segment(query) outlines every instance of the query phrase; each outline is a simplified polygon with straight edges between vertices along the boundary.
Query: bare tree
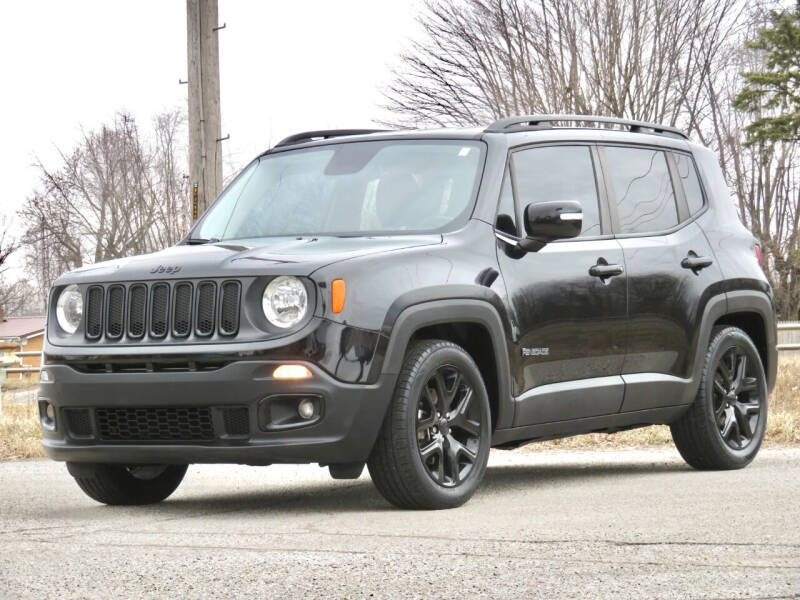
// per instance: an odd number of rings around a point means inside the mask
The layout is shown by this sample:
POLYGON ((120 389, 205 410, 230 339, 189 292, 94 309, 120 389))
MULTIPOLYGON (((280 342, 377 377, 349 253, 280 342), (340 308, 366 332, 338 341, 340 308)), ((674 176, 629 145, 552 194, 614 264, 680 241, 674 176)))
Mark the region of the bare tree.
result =
POLYGON ((35 296, 32 292, 32 288, 27 281, 11 280, 8 276, 8 260, 20 247, 9 235, 10 226, 9 219, 3 217, 0 221, 0 317, 15 316, 41 312, 41 307, 35 301, 35 296))
POLYGON ((26 202, 19 213, 26 227, 23 241, 28 251, 28 267, 38 280, 42 292, 46 293, 55 278, 63 271, 91 263, 148 252, 175 244, 189 227, 190 218, 185 179, 185 152, 181 152, 184 120, 179 111, 159 114, 154 120, 152 136, 144 140, 133 117, 124 113, 118 114, 112 123, 83 134, 80 143, 69 152, 59 151, 59 166, 52 168, 39 161, 36 165, 40 174, 40 187, 26 202))
POLYGON ((741 0, 644 0, 637 2, 606 0, 579 2, 575 0, 428 0, 420 21, 426 35, 402 57, 402 66, 388 92, 388 106, 400 124, 477 125, 506 115, 554 112, 607 115, 658 121, 673 125, 683 120, 692 128, 692 108, 703 104, 701 79, 707 75, 731 31, 741 26, 743 13, 741 0))

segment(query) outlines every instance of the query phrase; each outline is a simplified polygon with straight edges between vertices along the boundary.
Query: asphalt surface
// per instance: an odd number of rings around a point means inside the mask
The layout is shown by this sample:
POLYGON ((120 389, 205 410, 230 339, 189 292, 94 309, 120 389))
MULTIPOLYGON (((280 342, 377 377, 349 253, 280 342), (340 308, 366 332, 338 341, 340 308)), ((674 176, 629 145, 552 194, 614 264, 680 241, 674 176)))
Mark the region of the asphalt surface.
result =
POLYGON ((84 497, 61 464, 45 461, 0 463, 0 598, 208 598, 231 597, 290 598, 800 598, 800 449, 767 449, 743 471, 700 473, 687 468, 674 450, 603 452, 494 451, 483 487, 463 508, 438 512, 408 512, 391 508, 374 490, 366 472, 358 481, 333 481, 317 466, 192 466, 179 490, 162 505, 138 508, 103 507, 84 497))

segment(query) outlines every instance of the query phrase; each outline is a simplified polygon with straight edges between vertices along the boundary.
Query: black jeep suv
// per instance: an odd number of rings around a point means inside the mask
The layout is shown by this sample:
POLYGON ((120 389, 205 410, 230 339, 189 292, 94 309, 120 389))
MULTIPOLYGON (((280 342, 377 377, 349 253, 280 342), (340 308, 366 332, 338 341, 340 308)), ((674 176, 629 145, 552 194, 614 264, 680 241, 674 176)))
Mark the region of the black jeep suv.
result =
POLYGON ((507 118, 482 129, 378 132, 361 130, 310 132, 289 137, 245 167, 179 245, 154 254, 98 263, 61 276, 52 290, 39 398, 43 443, 50 458, 63 461, 86 494, 107 504, 141 504, 162 501, 178 487, 189 463, 320 463, 336 478, 358 478, 366 464, 378 490, 397 507, 436 509, 459 506, 473 494, 485 473, 489 449, 590 432, 611 432, 654 424, 669 424, 681 456, 697 469, 735 469, 749 464, 761 446, 777 364, 775 310, 754 237, 741 225, 714 154, 671 127, 601 117, 556 115, 507 118))

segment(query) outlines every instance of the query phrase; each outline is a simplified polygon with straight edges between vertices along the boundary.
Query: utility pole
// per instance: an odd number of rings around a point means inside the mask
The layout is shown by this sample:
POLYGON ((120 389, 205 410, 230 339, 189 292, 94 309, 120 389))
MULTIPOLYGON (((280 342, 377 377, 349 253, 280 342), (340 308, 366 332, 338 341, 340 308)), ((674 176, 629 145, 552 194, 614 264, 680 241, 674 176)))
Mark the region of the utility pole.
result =
POLYGON ((218 0, 187 0, 188 93, 190 186, 193 196, 193 220, 197 219, 222 190, 222 155, 220 146, 221 130, 220 101, 218 26, 218 0))

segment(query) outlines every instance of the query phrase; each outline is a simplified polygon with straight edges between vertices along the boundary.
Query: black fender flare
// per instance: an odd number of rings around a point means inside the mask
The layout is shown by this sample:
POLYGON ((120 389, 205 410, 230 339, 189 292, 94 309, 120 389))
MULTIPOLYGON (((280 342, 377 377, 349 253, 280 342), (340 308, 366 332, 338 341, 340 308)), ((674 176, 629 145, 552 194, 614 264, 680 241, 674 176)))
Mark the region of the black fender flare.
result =
POLYGON ((680 404, 690 404, 696 396, 702 374, 707 347, 710 342, 712 329, 717 320, 729 314, 744 312, 754 312, 760 315, 765 325, 765 335, 768 357, 766 373, 769 392, 771 392, 775 383, 777 368, 777 345, 775 322, 775 315, 772 301, 765 292, 754 290, 733 290, 711 297, 705 307, 696 344, 697 351, 695 357, 690 383, 686 388, 680 404))
POLYGON ((384 329, 390 327, 390 333, 381 367, 382 374, 390 376, 394 379, 400 372, 408 345, 415 332, 424 327, 434 325, 461 322, 475 323, 483 326, 489 333, 496 365, 498 390, 496 424, 496 428, 507 427, 513 424, 514 406, 510 393, 511 385, 511 372, 504 323, 498 311, 491 302, 481 299, 476 299, 474 293, 468 298, 449 298, 423 301, 408 306, 400 311, 390 324, 386 323, 384 329))

